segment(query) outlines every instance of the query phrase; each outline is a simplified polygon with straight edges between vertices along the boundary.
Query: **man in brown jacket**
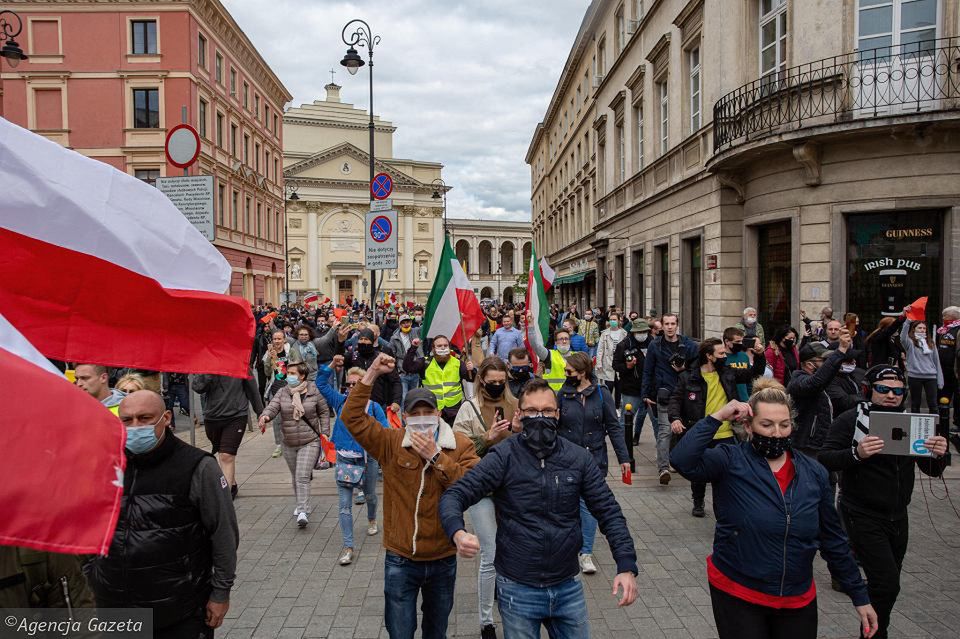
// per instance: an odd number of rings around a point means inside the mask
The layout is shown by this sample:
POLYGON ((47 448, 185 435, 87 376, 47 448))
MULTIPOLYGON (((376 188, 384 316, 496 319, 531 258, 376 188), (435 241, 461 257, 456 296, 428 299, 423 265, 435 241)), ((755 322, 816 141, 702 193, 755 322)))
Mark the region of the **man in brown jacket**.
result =
POLYGON ((349 394, 341 414, 341 420, 359 444, 380 463, 384 477, 384 546, 386 550, 384 578, 385 604, 385 624, 391 639, 412 639, 417 626, 417 597, 422 590, 423 602, 422 639, 440 639, 446 636, 449 615, 452 610, 456 575, 456 549, 444 532, 439 519, 440 494, 479 462, 473 442, 441 420, 435 395, 424 388, 408 390, 403 407, 404 430, 386 429, 366 413, 366 405, 377 377, 394 371, 395 359, 381 353, 372 363, 359 383, 349 394))

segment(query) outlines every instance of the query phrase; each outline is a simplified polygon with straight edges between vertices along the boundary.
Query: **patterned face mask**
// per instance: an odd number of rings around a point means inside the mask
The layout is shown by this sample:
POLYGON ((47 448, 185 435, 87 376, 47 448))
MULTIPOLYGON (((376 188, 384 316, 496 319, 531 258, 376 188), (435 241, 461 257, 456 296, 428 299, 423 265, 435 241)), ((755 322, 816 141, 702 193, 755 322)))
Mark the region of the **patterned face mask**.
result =
POLYGON ((765 436, 754 433, 751 440, 751 444, 753 448, 758 454, 767 459, 776 459, 782 456, 792 448, 792 436, 782 437, 777 437, 765 436))

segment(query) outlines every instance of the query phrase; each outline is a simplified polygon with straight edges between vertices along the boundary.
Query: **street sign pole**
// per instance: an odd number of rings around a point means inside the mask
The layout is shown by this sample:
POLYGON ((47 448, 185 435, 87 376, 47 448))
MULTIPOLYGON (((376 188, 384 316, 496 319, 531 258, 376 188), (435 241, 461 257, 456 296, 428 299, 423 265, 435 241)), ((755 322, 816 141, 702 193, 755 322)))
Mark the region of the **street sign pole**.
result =
MULTIPOLYGON (((374 165, 373 148, 374 141, 373 128, 372 91, 372 58, 371 60, 371 81, 370 144, 371 148, 370 161, 370 192, 371 212, 377 211, 376 201, 384 200, 389 197, 392 191, 392 178, 386 173, 374 174, 375 169, 374 165)), ((377 290, 376 269, 370 269, 371 285, 371 307, 374 322, 377 322, 376 309, 376 300, 377 290)), ((371 231, 370 226, 368 222, 367 234, 369 238, 371 231)), ((396 233, 395 228, 392 233, 396 233)))

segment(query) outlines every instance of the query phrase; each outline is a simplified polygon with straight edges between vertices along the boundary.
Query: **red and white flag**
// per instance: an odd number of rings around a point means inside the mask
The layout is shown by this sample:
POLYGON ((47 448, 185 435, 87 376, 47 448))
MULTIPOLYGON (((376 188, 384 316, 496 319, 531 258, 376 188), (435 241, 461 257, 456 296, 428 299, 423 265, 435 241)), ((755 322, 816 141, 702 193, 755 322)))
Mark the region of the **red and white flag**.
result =
POLYGON ((0 447, 3 455, 0 500, 0 544, 22 546, 48 551, 77 554, 106 554, 117 522, 123 487, 125 430, 118 419, 98 401, 72 384, 0 314, 0 386, 9 400, 4 403, 4 418, 0 433, 0 447))
POLYGON ((551 288, 555 277, 555 272, 548 263, 546 257, 540 259, 540 269, 544 291, 548 293, 551 288))
POLYGON ((255 324, 247 301, 227 295, 232 274, 228 262, 160 191, 108 165, 65 148, 0 118, 0 192, 4 201, 0 210, 0 306, 11 324, 46 356, 66 361, 160 370, 247 377, 255 324))
POLYGON ((303 300, 304 306, 318 305, 320 301, 319 293, 315 292, 306 295, 303 300))

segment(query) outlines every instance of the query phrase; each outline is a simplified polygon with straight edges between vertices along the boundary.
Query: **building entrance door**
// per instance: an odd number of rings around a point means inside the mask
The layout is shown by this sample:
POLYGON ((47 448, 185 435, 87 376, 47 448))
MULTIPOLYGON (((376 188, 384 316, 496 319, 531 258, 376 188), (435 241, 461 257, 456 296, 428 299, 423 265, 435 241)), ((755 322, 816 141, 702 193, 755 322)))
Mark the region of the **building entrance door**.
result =
POLYGON ((355 298, 354 281, 353 279, 340 279, 338 282, 338 300, 340 304, 351 304, 355 298))

